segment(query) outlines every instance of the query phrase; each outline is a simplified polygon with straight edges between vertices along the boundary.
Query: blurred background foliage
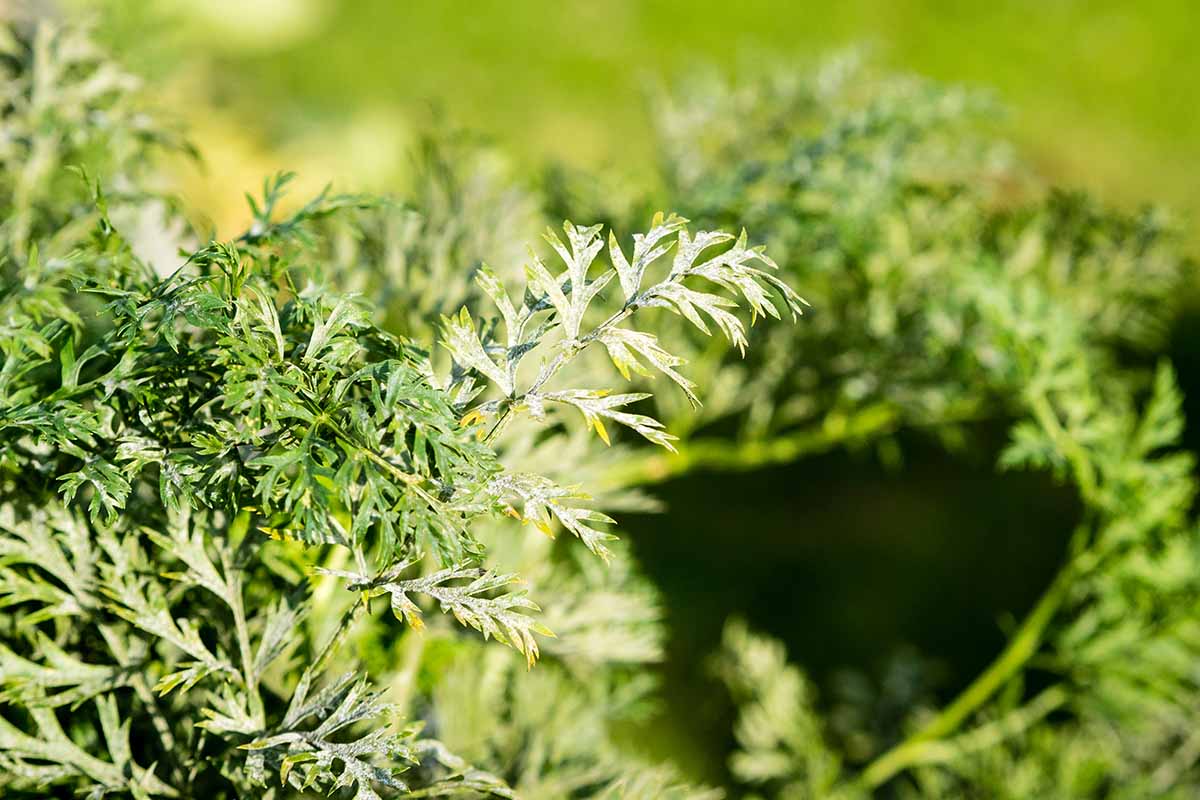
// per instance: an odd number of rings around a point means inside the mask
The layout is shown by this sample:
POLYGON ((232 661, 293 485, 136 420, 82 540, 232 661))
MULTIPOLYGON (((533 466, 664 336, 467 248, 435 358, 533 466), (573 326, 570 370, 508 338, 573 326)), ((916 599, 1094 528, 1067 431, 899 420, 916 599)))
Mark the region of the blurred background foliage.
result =
MULTIPOLYGON (((1187 225, 1200 205, 1200 70, 1195 4, 1185 2, 1004 2, 963 4, 926 0, 850 0, 842 3, 712 2, 413 3, 317 0, 111 0, 97 20, 122 57, 150 79, 161 104, 187 126, 206 163, 177 163, 178 192, 225 234, 246 221, 241 191, 275 169, 295 169, 309 189, 332 178, 339 188, 392 191, 412 181, 422 134, 434 126, 465 129, 497 144, 513 174, 540 174, 547 164, 611 176, 588 197, 616 188, 600 205, 604 213, 621 212, 622 197, 662 191, 646 94, 700 72, 752 79, 783 63, 804 71, 845 46, 862 46, 881 67, 990 90, 1007 112, 991 123, 1044 183, 1086 189, 1119 209, 1164 202, 1187 225)), ((999 475, 992 469, 1009 421, 1002 414, 971 430, 973 449, 956 453, 902 429, 893 450, 843 450, 734 477, 699 471, 652 487, 671 514, 626 514, 620 521, 645 570, 663 591, 669 624, 666 727, 640 741, 688 764, 693 775, 721 784, 733 710, 715 697, 701 657, 714 649, 730 610, 786 641, 790 655, 815 678, 834 721, 870 708, 874 720, 843 720, 845 730, 887 725, 909 705, 948 699, 996 655, 1012 623, 1032 606, 1055 571, 1080 512, 1074 493, 1037 474, 999 475), (737 536, 736 559, 713 563, 703 542, 737 536)), ((1185 314, 1166 339, 1188 397, 1200 398, 1200 352, 1195 314, 1185 314)))
POLYGON ((1004 130, 1042 175, 1122 203, 1163 202, 1187 214, 1200 207, 1200 55, 1195 46, 1195 5, 1185 0, 952 3, 941 0, 849 0, 839 3, 697 0, 687 3, 629 0, 548 3, 481 0, 466 7, 451 3, 313 0, 107 0, 104 24, 142 70, 161 83, 169 105, 186 118, 211 166, 206 176, 189 176, 188 191, 223 224, 243 213, 239 188, 282 166, 296 170, 313 182, 330 177, 358 186, 386 190, 409 165, 405 150, 435 112, 494 139, 508 152, 532 165, 558 158, 578 168, 617 165, 633 175, 648 168, 652 152, 644 94, 646 86, 700 69, 745 76, 771 63, 811 65, 835 48, 866 46, 884 67, 992 89, 1012 114, 1004 130))

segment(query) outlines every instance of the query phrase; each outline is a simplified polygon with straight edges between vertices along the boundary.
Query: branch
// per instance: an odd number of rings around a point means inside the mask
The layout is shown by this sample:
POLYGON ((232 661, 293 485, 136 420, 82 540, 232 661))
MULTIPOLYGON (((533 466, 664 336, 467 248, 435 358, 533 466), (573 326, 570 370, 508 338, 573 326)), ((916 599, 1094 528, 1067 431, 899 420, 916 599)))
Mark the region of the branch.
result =
POLYGON ((860 776, 860 781, 870 789, 880 786, 902 771, 920 762, 928 751, 928 744, 953 732, 1024 667, 1039 647, 1046 628, 1064 601, 1078 568, 1078 562, 1073 559, 1064 566, 999 656, 952 702, 921 729, 870 763, 860 776))

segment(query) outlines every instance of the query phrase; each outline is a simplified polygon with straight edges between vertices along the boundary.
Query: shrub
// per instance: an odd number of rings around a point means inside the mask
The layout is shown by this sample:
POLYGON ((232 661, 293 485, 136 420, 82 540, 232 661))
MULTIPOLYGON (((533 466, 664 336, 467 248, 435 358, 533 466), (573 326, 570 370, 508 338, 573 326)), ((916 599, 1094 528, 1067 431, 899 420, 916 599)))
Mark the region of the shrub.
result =
POLYGON ((555 261, 532 256, 517 295, 486 268, 475 275, 497 318, 478 325, 466 307, 440 320, 441 358, 374 325, 364 301, 312 282, 316 222, 373 201, 324 193, 288 215, 277 211, 289 175, 267 181, 245 234, 186 252, 182 266, 160 277, 113 222, 148 201, 138 186, 147 142, 132 125, 125 79, 74 34, 43 28, 12 45, 13 93, 6 112, 18 166, 47 159, 33 179, 18 175, 8 196, 1 410, 0 596, 8 609, 0 658, 4 690, 0 734, 6 792, 42 795, 52 787, 103 795, 240 797, 312 790, 357 797, 513 795, 503 779, 473 766, 415 724, 396 724, 396 708, 344 651, 382 596, 407 631, 399 641, 404 667, 391 679, 408 721, 416 718, 415 683, 425 641, 440 641, 447 680, 469 680, 480 720, 505 732, 483 739, 461 716, 427 715, 520 788, 546 797, 572 793, 657 796, 674 790, 666 772, 630 770, 605 742, 604 724, 645 691, 637 676, 608 675, 604 663, 654 658, 653 606, 613 576, 573 562, 546 577, 574 604, 559 607, 563 670, 520 680, 508 660, 487 660, 445 622, 437 636, 420 634, 433 607, 519 653, 531 668, 549 631, 514 573, 494 569, 478 532, 483 521, 514 517, 550 535, 564 528, 597 557, 608 559, 611 518, 591 507, 581 489, 506 465, 492 445, 510 426, 559 425, 567 409, 608 442, 608 425, 623 426, 668 449, 674 439, 656 419, 632 410, 648 396, 575 382, 593 373, 570 370, 583 354, 602 348, 623 373, 659 371, 696 399, 677 359, 641 324, 647 308, 666 308, 702 327, 701 311, 730 339, 744 345, 743 323, 727 310, 739 296, 760 316, 800 312, 799 297, 768 272, 775 264, 744 237, 688 229, 682 218, 657 216, 627 256, 611 233, 605 265, 600 227, 565 226, 547 236, 555 261), (111 154, 87 198, 63 186, 60 165, 94 150, 111 154), (552 724, 588 725, 594 730, 531 750, 552 724), (60 115, 60 97, 89 103, 72 116, 60 115), (565 670, 598 662, 595 677, 574 679, 565 670), (482 683, 463 671, 482 658, 490 670, 482 683), (582 705, 581 718, 558 719, 571 703, 582 705), (604 309, 590 308, 605 289, 604 309))
POLYGON ((974 422, 997 419, 1012 427, 999 468, 1046 470, 1076 488, 1084 511, 1061 571, 991 665, 943 709, 911 708, 900 731, 859 731, 854 753, 842 750, 814 686, 776 643, 732 619, 712 666, 738 708, 729 787, 753 797, 1190 797, 1198 790, 1194 457, 1180 450, 1181 397, 1169 364, 1154 363, 1192 270, 1159 213, 1116 213, 1081 195, 1046 191, 988 131, 988 98, 911 78, 883 78, 844 58, 808 78, 787 74, 739 88, 700 83, 655 99, 662 170, 659 186, 606 191, 608 178, 559 174, 541 188, 507 173, 490 153, 455 137, 429 140, 409 197, 396 201, 327 193, 297 207, 283 197, 290 176, 271 178, 252 202, 253 225, 231 241, 205 241, 157 189, 158 152, 187 146, 144 109, 135 83, 75 30, 16 27, 5 41, 0 243, 5 256, 0 306, 0 603, 0 785, 7 796, 286 797, 318 792, 347 797, 701 798, 718 796, 620 746, 619 726, 646 716, 663 647, 659 603, 598 510, 647 506, 639 487, 699 467, 742 469, 796 460, 833 447, 872 447, 891 465, 903 463, 896 432, 917 430, 955 448, 973 443, 974 422), (546 208, 576 205, 626 231, 652 206, 676 207, 693 220, 659 215, 631 243, 570 222, 524 259, 519 248, 546 208), (803 287, 814 308, 801 324, 746 327, 732 304, 749 304, 753 317, 798 315, 802 302, 787 286, 803 287), (650 398, 643 384, 654 375, 676 384, 650 398))
POLYGON ((955 448, 972 442, 973 421, 999 420, 1012 426, 999 468, 1047 470, 1075 487, 1085 510, 1060 572, 993 662, 941 711, 914 709, 894 740, 860 732, 873 748, 864 763, 848 765, 834 746, 811 686, 778 646, 732 623, 726 632, 719 670, 740 708, 732 776, 768 797, 868 796, 882 788, 899 797, 1190 797, 1196 790, 1194 737, 1197 690, 1195 487, 1195 457, 1179 449, 1184 423, 1176 380, 1167 362, 1153 363, 1195 273, 1161 213, 1108 211, 1083 195, 1045 190, 986 133, 987 98, 913 78, 879 78, 852 61, 836 60, 809 80, 783 76, 741 89, 693 88, 674 97, 661 122, 667 190, 688 214, 710 226, 735 217, 759 233, 773 251, 787 253, 784 272, 811 297, 815 310, 806 324, 789 331, 763 330, 744 379, 756 389, 738 394, 727 410, 746 415, 742 441, 692 441, 696 461, 737 468, 790 460, 837 445, 873 445, 893 464, 903 459, 893 434, 903 429, 929 433, 955 448))

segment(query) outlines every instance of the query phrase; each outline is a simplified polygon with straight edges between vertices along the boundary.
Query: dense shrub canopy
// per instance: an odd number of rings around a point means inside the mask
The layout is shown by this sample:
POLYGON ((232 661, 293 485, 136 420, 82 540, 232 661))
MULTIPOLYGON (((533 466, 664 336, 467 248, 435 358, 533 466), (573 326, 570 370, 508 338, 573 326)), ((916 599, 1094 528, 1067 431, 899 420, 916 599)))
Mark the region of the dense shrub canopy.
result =
POLYGON ((1077 489, 1084 510, 1066 564, 993 663, 944 709, 913 708, 897 738, 868 735, 853 756, 838 751, 813 686, 780 646, 732 619, 712 666, 738 708, 729 787, 753 797, 1186 797, 1196 792, 1198 681, 1194 457, 1179 450, 1181 399, 1169 364, 1152 365, 1191 271, 1158 213, 1117 214, 1082 196, 1044 191, 987 132, 985 98, 912 78, 883 78, 844 58, 811 77, 787 76, 736 89, 700 83, 655 101, 663 175, 657 189, 603 192, 604 180, 558 175, 559 187, 519 181, 469 141, 430 139, 410 196, 389 200, 325 193, 299 206, 285 198, 288 174, 266 181, 241 236, 208 242, 156 188, 159 153, 187 147, 145 111, 136 83, 75 30, 18 26, 6 35, 0 157, 0 604, 0 787, 6 796, 287 797, 319 792, 341 797, 718 797, 620 746, 620 725, 647 717, 663 641, 659 607, 601 511, 648 505, 637 486, 697 467, 742 468, 794 460, 836 446, 872 444, 886 460, 901 459, 894 433, 913 428, 960 446, 980 418, 1012 422, 1000 468, 1047 470, 1077 489), (544 211, 574 202, 613 226, 565 224, 539 248, 522 250, 544 211), (645 211, 654 204, 677 208, 692 220, 645 211))

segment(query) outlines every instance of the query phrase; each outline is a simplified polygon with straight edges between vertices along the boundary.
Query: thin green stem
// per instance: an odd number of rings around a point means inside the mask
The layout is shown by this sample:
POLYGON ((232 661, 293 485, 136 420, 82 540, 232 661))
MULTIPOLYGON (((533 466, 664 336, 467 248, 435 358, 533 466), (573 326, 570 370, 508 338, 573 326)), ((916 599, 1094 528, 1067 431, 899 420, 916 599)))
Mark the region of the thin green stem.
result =
POLYGON ((1092 461, 1079 443, 1063 427, 1049 399, 1043 390, 1038 389, 1030 392, 1027 400, 1034 417, 1069 461, 1084 503, 1094 504, 1098 502, 1098 481, 1092 461))
MULTIPOLYGON (((582 337, 576 339, 577 346, 568 351, 558 353, 552 361, 541 369, 532 386, 518 397, 512 398, 512 403, 518 402, 525 397, 536 392, 558 373, 562 367, 576 355, 598 339, 605 330, 618 324, 633 313, 639 306, 632 301, 582 337)), ((513 414, 511 403, 505 409, 495 424, 483 439, 486 444, 491 444, 501 432, 513 414)))
POLYGON ((163 760, 167 762, 173 780, 178 783, 183 779, 183 773, 178 758, 180 753, 176 749, 176 742, 169 725, 148 683, 144 674, 136 674, 131 681, 131 685, 135 693, 149 714, 153 725, 161 743, 163 760))
POLYGON ((532 385, 519 396, 511 397, 510 402, 494 425, 484 438, 485 443, 491 444, 503 429, 512 416, 512 404, 540 390, 557 372, 577 355, 600 338, 606 331, 618 325, 639 310, 647 306, 647 302, 653 299, 663 285, 672 283, 680 284, 693 275, 690 269, 670 275, 663 281, 629 298, 623 306, 587 333, 564 343, 574 346, 560 352, 540 370, 532 385))
POLYGON ((226 582, 230 592, 229 604, 233 614, 244 681, 250 705, 249 711, 260 728, 265 725, 265 712, 260 691, 244 606, 241 574, 234 566, 228 550, 223 548, 220 555, 226 582))
POLYGON ((345 639, 353 626, 366 610, 367 603, 361 594, 352 606, 343 615, 334 631, 324 646, 306 667, 295 689, 287 714, 291 714, 301 707, 306 700, 314 679, 324 668, 329 660, 345 639))
POLYGON ((982 752, 1022 733, 1068 702, 1068 692, 1061 686, 1053 686, 1039 694, 1027 704, 973 730, 947 740, 922 742, 912 748, 909 766, 930 765, 947 763, 965 754, 982 752))
POLYGON ((764 439, 740 442, 719 438, 698 438, 678 445, 676 453, 651 451, 616 468, 604 476, 608 481, 621 486, 645 485, 659 483, 697 469, 710 469, 730 471, 744 471, 791 463, 805 456, 827 451, 851 441, 866 439, 888 433, 895 429, 899 417, 894 410, 882 407, 875 413, 858 415, 844 424, 815 426, 764 439))
POLYGON ((400 668, 391 682, 392 688, 391 696, 396 707, 402 713, 408 713, 410 703, 416 689, 417 677, 426 645, 427 634, 411 628, 405 631, 401 644, 400 668))
POLYGON ((1022 669, 1037 651, 1046 628, 1064 601, 1076 572, 1077 564, 1073 559, 1063 567, 1002 652, 958 697, 922 728, 869 764, 860 777, 861 783, 870 788, 878 787, 905 769, 920 762, 928 751, 928 744, 953 732, 1022 669))

